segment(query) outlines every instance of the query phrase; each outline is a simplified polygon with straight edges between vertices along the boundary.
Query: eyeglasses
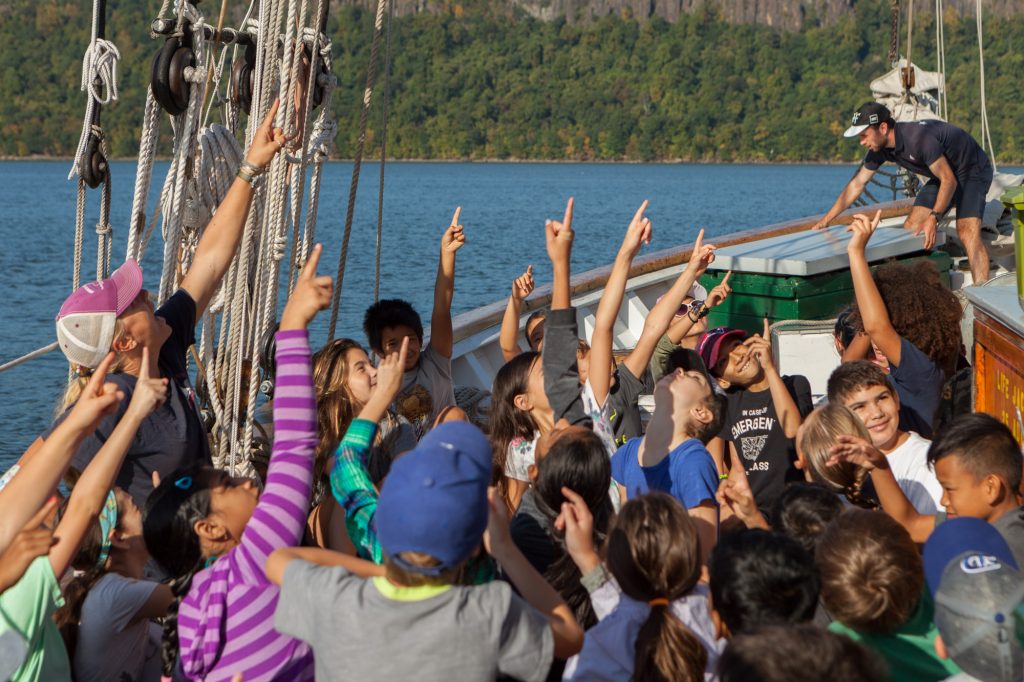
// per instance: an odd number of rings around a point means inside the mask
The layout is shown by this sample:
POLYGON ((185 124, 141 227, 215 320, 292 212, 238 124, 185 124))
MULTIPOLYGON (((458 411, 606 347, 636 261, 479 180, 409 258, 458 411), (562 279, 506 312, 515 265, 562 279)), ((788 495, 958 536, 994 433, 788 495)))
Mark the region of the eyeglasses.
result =
POLYGON ((704 305, 705 301, 701 300, 695 300, 689 303, 681 303, 675 315, 680 316, 687 315, 691 309, 699 311, 704 305))

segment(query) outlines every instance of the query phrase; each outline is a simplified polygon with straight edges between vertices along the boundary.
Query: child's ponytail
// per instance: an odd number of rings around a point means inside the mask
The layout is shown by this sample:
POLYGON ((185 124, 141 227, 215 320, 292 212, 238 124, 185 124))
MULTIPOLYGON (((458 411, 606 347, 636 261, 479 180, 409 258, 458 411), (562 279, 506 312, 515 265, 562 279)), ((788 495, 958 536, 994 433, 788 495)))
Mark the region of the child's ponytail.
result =
POLYGON ((188 593, 194 574, 203 568, 203 562, 197 562, 193 567, 183 575, 171 581, 169 585, 174 599, 169 607, 162 628, 161 655, 162 674, 167 677, 173 677, 179 654, 179 637, 177 624, 179 608, 182 600, 188 593))
POLYGON ((704 677, 704 672, 707 661, 707 653, 700 641, 682 622, 671 613, 667 599, 655 599, 647 619, 642 626, 637 638, 635 647, 635 665, 633 679, 657 682, 700 682, 704 677))
POLYGON ((702 642, 671 611, 671 603, 687 595, 697 584, 700 574, 700 543, 694 523, 680 503, 667 494, 656 492, 637 497, 624 505, 609 534, 606 565, 626 596, 651 605, 650 613, 640 630, 635 645, 634 680, 674 681, 678 680, 699 682, 703 678, 708 656, 702 642))

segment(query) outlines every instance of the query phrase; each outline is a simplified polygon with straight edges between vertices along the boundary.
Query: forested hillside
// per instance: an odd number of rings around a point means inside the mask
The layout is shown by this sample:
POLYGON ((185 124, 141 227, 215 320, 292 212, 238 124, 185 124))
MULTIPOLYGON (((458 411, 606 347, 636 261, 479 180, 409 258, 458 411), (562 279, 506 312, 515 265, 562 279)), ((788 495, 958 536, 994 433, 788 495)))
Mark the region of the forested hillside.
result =
MULTIPOLYGON (((591 22, 539 21, 509 6, 478 0, 439 11, 397 17, 393 25, 393 63, 388 154, 396 158, 761 161, 846 160, 858 157, 856 144, 839 137, 851 109, 870 97, 868 82, 884 72, 890 31, 885 0, 858 0, 853 11, 830 26, 785 33, 763 25, 729 25, 708 9, 681 16, 675 23, 608 16, 591 22)), ((78 90, 81 55, 87 44, 91 5, 80 0, 0 0, 0 155, 72 155, 79 134, 85 96, 78 90)), ((134 155, 151 59, 159 44, 150 40, 147 31, 160 2, 109 0, 108 35, 120 48, 120 101, 105 109, 103 122, 115 157, 134 155)), ((1024 161, 1024 16, 987 22, 985 50, 988 104, 992 133, 999 161, 1024 161)), ((373 14, 360 7, 335 7, 329 24, 340 87, 333 98, 339 119, 338 158, 352 155, 372 31, 373 14)), ((977 134, 980 129, 977 45, 973 18, 961 19, 950 13, 945 23, 951 120, 977 134)), ((934 68, 934 15, 918 11, 913 58, 925 68, 934 68)), ((375 155, 381 112, 371 115, 370 153, 375 155)))

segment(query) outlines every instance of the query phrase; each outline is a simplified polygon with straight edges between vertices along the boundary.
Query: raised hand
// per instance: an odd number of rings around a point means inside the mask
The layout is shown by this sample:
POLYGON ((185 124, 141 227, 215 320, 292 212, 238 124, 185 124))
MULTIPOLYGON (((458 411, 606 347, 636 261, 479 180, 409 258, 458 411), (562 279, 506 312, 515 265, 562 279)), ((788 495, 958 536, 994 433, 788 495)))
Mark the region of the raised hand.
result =
POLYGON ((513 544, 510 532, 508 507, 503 499, 497 493, 496 489, 492 487, 488 489, 488 510, 489 510, 487 527, 483 537, 484 546, 488 553, 495 556, 513 544))
POLYGON ((732 273, 730 269, 726 274, 722 281, 709 292, 708 297, 705 303, 708 308, 713 308, 721 304, 732 292, 731 286, 729 286, 728 281, 732 273))
POLYGON ((716 499, 722 507, 726 507, 748 527, 760 526, 762 518, 758 509, 751 489, 745 475, 737 475, 721 479, 716 495, 716 499))
POLYGON ((829 455, 828 465, 833 466, 841 462, 850 462, 870 471, 877 468, 886 468, 888 463, 884 454, 871 443, 861 437, 850 435, 841 435, 836 438, 836 444, 829 449, 829 455))
POLYGON ((763 370, 767 373, 776 372, 770 341, 770 327, 767 317, 764 320, 764 328, 762 337, 755 335, 748 338, 744 343, 755 356, 763 370))
POLYGON ((881 217, 881 210, 878 210, 872 219, 864 214, 858 214, 854 216, 853 221, 846 229, 847 232, 854 232, 847 248, 848 252, 859 252, 864 250, 868 242, 880 223, 881 217))
POLYGON ((44 520, 56 509, 57 500, 55 496, 45 503, 14 538, 0 557, 0 593, 18 582, 33 561, 40 556, 46 555, 54 544, 53 531, 42 527, 44 520))
POLYGON ((564 542, 566 550, 584 574, 601 561, 597 555, 593 541, 594 520, 591 512, 582 497, 567 487, 562 487, 561 492, 568 502, 562 502, 560 514, 555 521, 555 527, 564 532, 564 542))
POLYGON ((163 404, 167 396, 168 379, 160 377, 151 378, 149 372, 150 368, 149 359, 149 348, 144 346, 142 352, 142 363, 131 399, 126 414, 131 414, 141 419, 149 415, 163 404))
POLYGON ((715 251, 717 247, 712 245, 703 243, 704 231, 703 227, 699 232, 687 264, 687 270, 689 270, 694 274, 695 278, 703 274, 710 265, 715 259, 715 251))
POLYGON ((106 382, 106 376, 116 356, 112 351, 104 359, 94 371, 89 381, 68 416, 67 421, 82 431, 92 432, 103 418, 115 412, 119 403, 124 397, 124 393, 118 389, 117 385, 111 382, 106 382))
POLYGON ((246 155, 246 160, 258 167, 265 167, 279 151, 283 148, 290 138, 285 135, 283 129, 274 127, 274 121, 279 105, 279 99, 275 99, 271 105, 264 120, 256 131, 249 149, 246 155))
POLYGON ((572 226, 574 203, 574 199, 569 197, 562 222, 548 219, 545 224, 545 231, 547 252, 552 262, 568 262, 571 255, 571 250, 574 234, 572 226))
POLYGON ((378 398, 386 404, 391 404, 401 388, 408 349, 409 338, 405 337, 398 352, 390 354, 382 358, 377 368, 376 383, 374 398, 378 398))
POLYGON ((465 243, 465 237, 463 229, 463 225, 459 223, 461 212, 461 207, 457 207, 452 218, 450 225, 443 234, 441 245, 442 253, 454 253, 462 247, 465 243))
POLYGON ((513 281, 512 288, 512 297, 521 302, 531 294, 535 287, 535 283, 532 271, 532 265, 528 265, 527 270, 513 281))
POLYGON ((288 300, 283 311, 280 330, 305 329, 319 311, 329 307, 333 293, 333 279, 329 276, 318 276, 316 272, 323 247, 318 243, 312 250, 297 280, 295 287, 288 300))
POLYGON ((648 199, 644 201, 634 215, 628 227, 620 249, 620 255, 633 259, 639 251, 642 245, 649 245, 652 237, 652 223, 644 214, 649 204, 648 199))

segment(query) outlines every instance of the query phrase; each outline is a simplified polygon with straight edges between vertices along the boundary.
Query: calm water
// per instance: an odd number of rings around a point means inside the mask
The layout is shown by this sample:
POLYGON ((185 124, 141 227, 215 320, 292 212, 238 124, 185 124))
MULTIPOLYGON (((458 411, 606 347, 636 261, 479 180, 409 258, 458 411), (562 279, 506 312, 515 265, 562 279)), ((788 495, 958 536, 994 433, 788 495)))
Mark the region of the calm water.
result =
MULTIPOLYGON (((385 199, 381 296, 409 298, 428 321, 440 238, 456 205, 461 205, 468 244, 459 252, 454 314, 507 297, 510 281, 532 263, 538 284, 551 281, 543 237, 543 220, 561 216, 568 195, 576 196, 574 267, 576 273, 611 262, 632 212, 647 197, 655 232, 652 250, 691 241, 700 227, 715 235, 825 211, 854 170, 849 166, 766 166, 396 163, 388 165, 385 199)), ((71 287, 76 185, 66 180, 69 162, 1 162, 0 167, 0 241, 4 249, 0 261, 0 363, 54 340, 54 315, 71 287)), ((4 470, 49 423, 67 373, 63 357, 58 352, 0 374, 0 408, 5 433, 0 450, 0 471, 4 470)), ((377 166, 364 166, 343 289, 340 333, 361 339, 361 313, 372 300, 377 193, 377 166)), ((340 249, 351 164, 338 162, 327 167, 320 204, 318 238, 326 246, 321 269, 334 273, 340 249)), ((113 163, 114 262, 123 260, 135 171, 134 162, 113 163)), ((98 213, 98 194, 89 195, 84 279, 95 275, 95 238, 92 232, 98 213)), ((158 287, 160 247, 155 237, 143 263, 148 288, 158 287)), ((327 314, 323 314, 314 333, 314 344, 325 340, 327 314)), ((154 184, 159 185, 167 168, 159 165, 154 184)))

